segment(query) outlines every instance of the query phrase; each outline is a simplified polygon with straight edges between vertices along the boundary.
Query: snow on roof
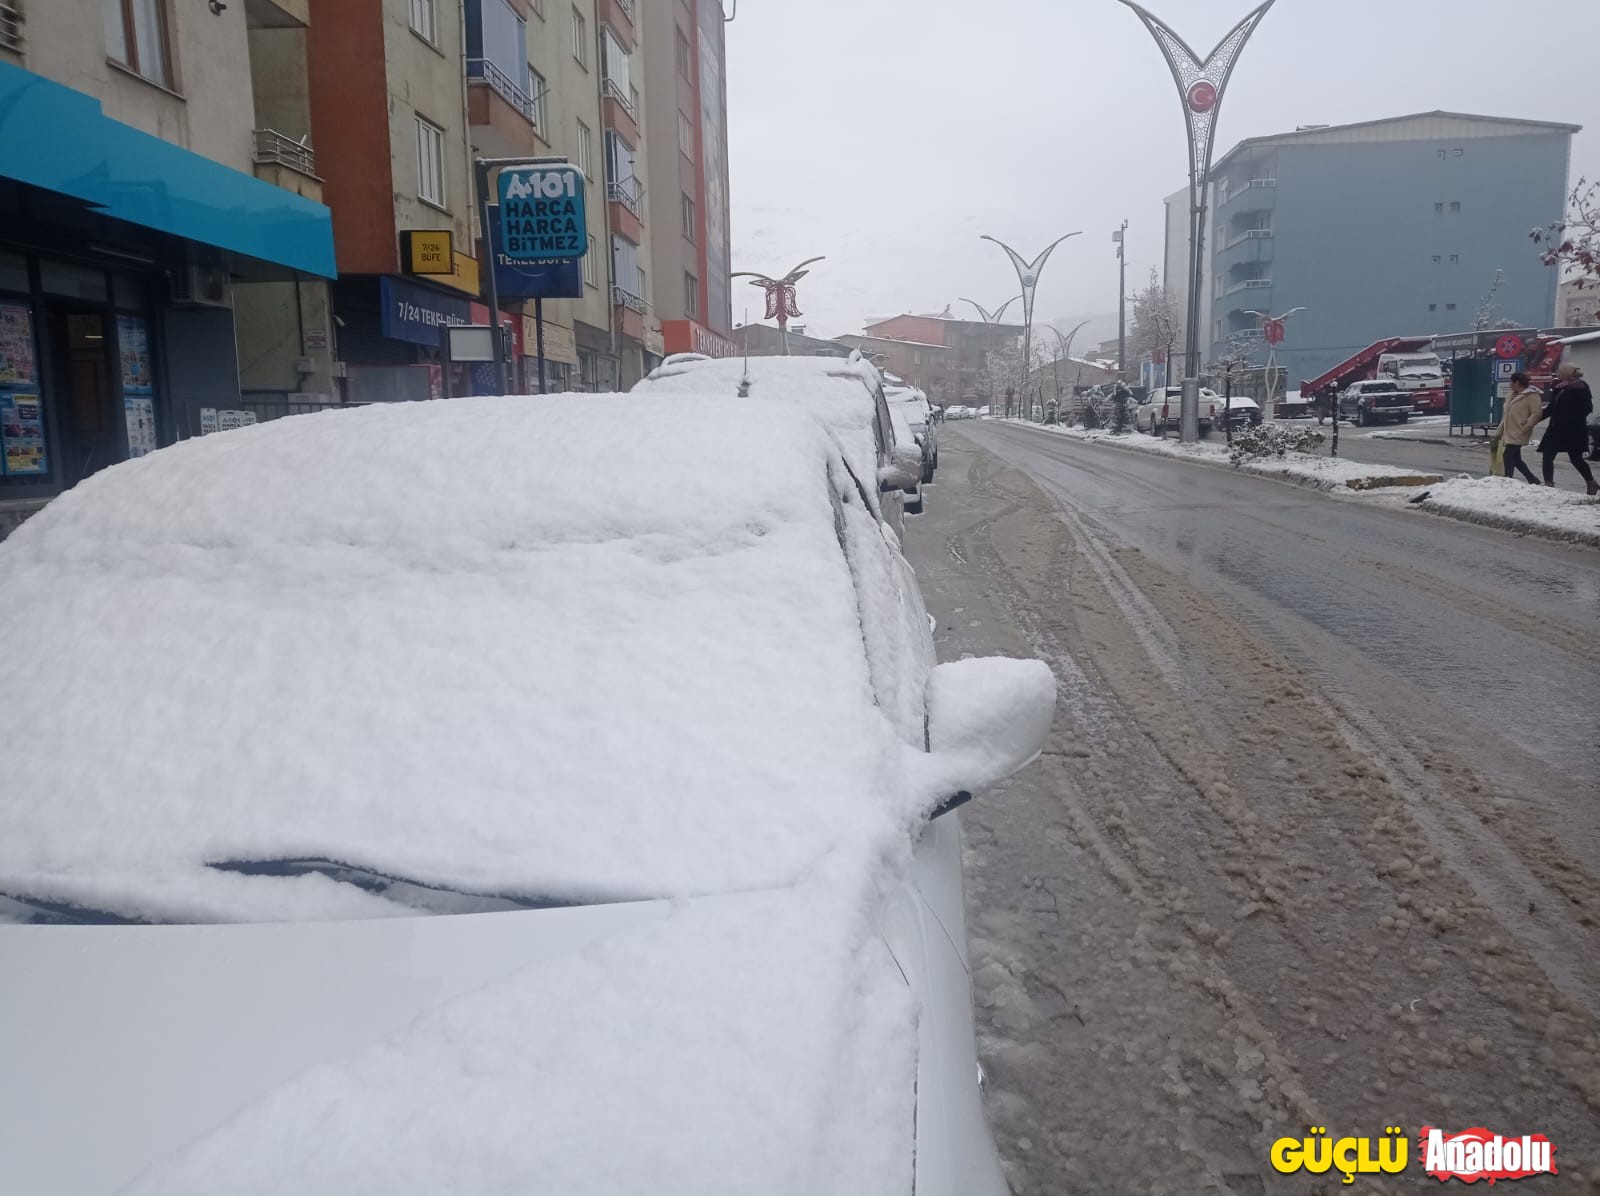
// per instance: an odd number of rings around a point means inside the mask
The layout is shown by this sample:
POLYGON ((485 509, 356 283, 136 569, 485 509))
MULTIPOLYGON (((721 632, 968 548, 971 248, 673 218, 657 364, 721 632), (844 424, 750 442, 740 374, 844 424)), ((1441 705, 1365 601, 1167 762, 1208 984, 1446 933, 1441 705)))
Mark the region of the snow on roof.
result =
MULTIPOLYGON (((104 470, 56 499, 0 546, 0 690, 21 695, 0 725, 8 781, 0 795, 0 889, 158 918, 234 920, 373 915, 383 903, 323 878, 251 878, 206 867, 216 861, 326 858, 429 884, 490 893, 581 900, 702 893, 789 883, 841 844, 880 841, 898 795, 870 787, 899 741, 871 698, 853 582, 836 538, 827 471, 839 448, 820 421, 786 405, 588 395, 385 405, 294 417, 197 439, 104 470)), ((842 364, 788 359, 773 371, 788 379, 842 364)))
POLYGON ((272 1196, 284 1192, 488 1193, 537 1192, 584 1196, 655 1192, 734 1196, 750 1193, 910 1192, 912 1184, 916 1010, 892 959, 855 907, 816 884, 792 890, 687 901, 651 924, 614 934, 589 949, 541 962, 432 1010, 390 1040, 311 1069, 275 1090, 127 1189, 131 1196, 272 1196))
POLYGON ((1413 131, 1399 129, 1404 125, 1429 123, 1449 126, 1450 135, 1461 136, 1475 126, 1484 134, 1504 129, 1506 135, 1523 130, 1542 130, 1574 134, 1581 131, 1582 125, 1434 110, 1344 124, 1302 126, 1296 130, 1244 139, 1227 152, 1215 165, 1214 171, 1223 171, 1234 156, 1246 150, 1262 146, 1337 141, 1356 131, 1367 132, 1389 125, 1409 138, 1413 131))

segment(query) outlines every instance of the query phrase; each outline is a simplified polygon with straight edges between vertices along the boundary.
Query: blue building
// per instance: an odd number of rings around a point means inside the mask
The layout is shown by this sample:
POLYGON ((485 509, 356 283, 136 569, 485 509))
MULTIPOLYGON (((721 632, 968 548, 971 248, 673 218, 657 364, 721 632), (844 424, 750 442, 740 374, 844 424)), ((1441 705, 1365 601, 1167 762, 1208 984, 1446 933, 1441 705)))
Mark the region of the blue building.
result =
MULTIPOLYGON (((1527 234, 1562 217, 1568 188, 1570 144, 1580 126, 1439 112, 1348 125, 1314 128, 1242 141, 1213 166, 1201 328, 1205 356, 1214 361, 1230 342, 1260 340, 1259 311, 1275 315, 1299 307, 1277 356, 1290 389, 1383 337, 1452 333, 1472 329, 1489 294, 1494 318, 1523 327, 1549 327, 1555 322, 1557 271, 1542 264, 1527 234)), ((1181 306, 1187 293, 1187 190, 1169 199, 1166 286, 1181 306)), ((1267 350, 1260 346, 1252 360, 1263 363, 1267 350)))

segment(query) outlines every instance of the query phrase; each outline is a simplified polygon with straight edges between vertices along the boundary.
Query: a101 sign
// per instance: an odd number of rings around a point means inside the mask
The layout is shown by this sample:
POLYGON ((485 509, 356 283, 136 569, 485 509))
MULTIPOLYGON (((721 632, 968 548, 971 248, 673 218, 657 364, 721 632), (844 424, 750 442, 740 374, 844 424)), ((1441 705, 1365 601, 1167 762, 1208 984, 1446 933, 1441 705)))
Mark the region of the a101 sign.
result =
POLYGON ((512 264, 581 258, 587 250, 584 178, 578 167, 567 165, 532 165, 503 168, 498 178, 501 229, 500 252, 512 264))

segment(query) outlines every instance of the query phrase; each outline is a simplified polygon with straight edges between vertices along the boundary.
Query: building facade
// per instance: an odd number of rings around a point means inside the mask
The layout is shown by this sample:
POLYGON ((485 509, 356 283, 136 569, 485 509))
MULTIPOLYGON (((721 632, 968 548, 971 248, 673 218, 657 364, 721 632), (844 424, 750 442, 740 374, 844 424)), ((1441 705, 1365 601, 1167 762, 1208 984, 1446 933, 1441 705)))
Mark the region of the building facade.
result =
POLYGON ((912 382, 937 405, 986 405, 995 399, 998 379, 991 365, 991 355, 1013 351, 1024 329, 1019 325, 963 320, 944 314, 932 316, 906 314, 868 324, 864 331, 869 340, 904 343, 912 360, 907 363, 917 380, 912 382), (932 350, 921 363, 914 360, 917 353, 932 350))
POLYGON ((229 6, 34 2, 7 1, 0 19, 0 292, 0 536, 48 499, 103 467, 250 417, 243 379, 274 370, 299 391, 332 381, 329 344, 299 330, 326 324, 326 279, 334 274, 333 228, 308 156, 265 134, 295 121, 295 82, 306 77, 307 0, 270 0, 229 6), (265 104, 253 82, 282 70, 285 91, 277 108, 265 104))
POLYGON ((786 335, 774 325, 760 324, 747 324, 733 329, 730 342, 734 356, 779 356, 848 357, 852 348, 840 341, 815 338, 790 330, 786 335))
POLYGON ((644 32, 644 94, 651 120, 652 146, 646 179, 652 214, 651 269, 655 280, 654 307, 659 316, 667 352, 698 352, 713 356, 732 351, 731 242, 728 173, 724 18, 719 0, 638 0, 644 32))
POLYGON ((1581 280, 1574 278, 1561 283, 1558 292, 1556 326, 1562 328, 1577 328, 1600 325, 1600 279, 1581 280))
MULTIPOLYGON (((1546 327, 1555 322, 1556 271, 1540 263, 1527 232, 1561 218, 1567 189, 1571 139, 1579 126, 1435 112, 1351 125, 1312 128, 1244 141, 1215 163, 1210 191, 1201 320, 1203 357, 1214 361, 1231 342, 1260 340, 1260 320, 1251 311, 1275 314, 1302 306, 1277 354, 1291 381, 1315 376, 1381 337, 1454 332, 1473 326, 1487 300, 1495 316, 1525 327, 1546 327)), ((1187 292, 1187 190, 1169 198, 1166 287, 1182 308, 1187 292)))

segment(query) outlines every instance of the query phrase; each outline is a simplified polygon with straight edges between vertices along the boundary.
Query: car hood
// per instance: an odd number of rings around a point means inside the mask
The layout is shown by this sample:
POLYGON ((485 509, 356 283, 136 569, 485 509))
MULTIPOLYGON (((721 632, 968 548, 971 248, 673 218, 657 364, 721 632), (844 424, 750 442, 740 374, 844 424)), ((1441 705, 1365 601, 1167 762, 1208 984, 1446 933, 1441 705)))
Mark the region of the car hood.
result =
POLYGON ((882 942, 836 886, 818 885, 729 896, 476 915, 285 924, 170 926, 0 926, 0 951, 12 980, 0 989, 0 1050, 8 1077, 0 1107, 0 1154, 13 1190, 76 1196, 115 1192, 190 1193, 757 1191, 907 1190, 910 1174, 915 1018, 906 986, 882 942))

